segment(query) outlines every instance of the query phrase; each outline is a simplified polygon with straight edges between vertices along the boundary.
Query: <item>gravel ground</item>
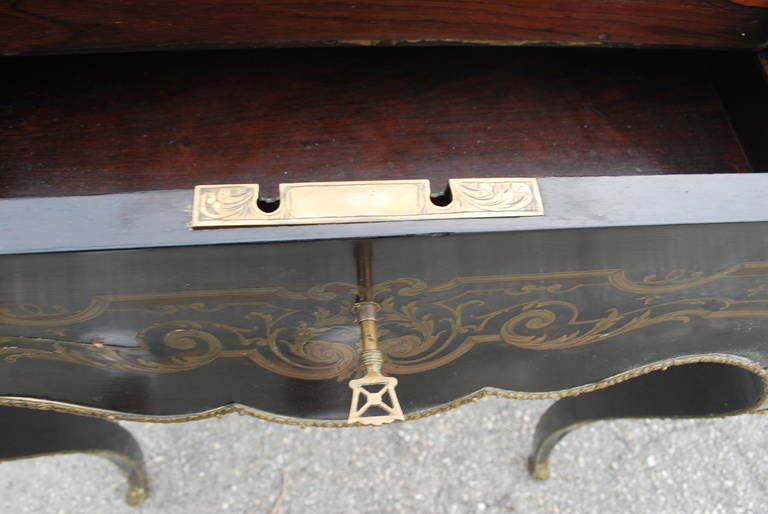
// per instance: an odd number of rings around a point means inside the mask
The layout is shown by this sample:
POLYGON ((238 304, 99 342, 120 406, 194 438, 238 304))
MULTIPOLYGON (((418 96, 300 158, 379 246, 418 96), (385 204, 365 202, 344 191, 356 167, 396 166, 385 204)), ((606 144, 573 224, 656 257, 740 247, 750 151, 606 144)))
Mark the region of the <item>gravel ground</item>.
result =
POLYGON ((328 429, 285 426, 237 415, 197 422, 170 425, 125 423, 142 444, 152 485, 151 497, 143 506, 130 508, 121 502, 127 486, 115 466, 99 457, 68 455, 3 463, 0 467, 0 512, 125 513, 268 513, 281 493, 283 476, 288 477, 279 513, 376 513, 391 512, 460 513, 471 512, 500 513, 637 512, 641 513, 722 512, 768 512, 768 461, 763 450, 768 444, 764 415, 707 420, 633 420, 596 423, 568 435, 552 455, 550 480, 539 482, 527 476, 526 461, 536 420, 550 402, 518 402, 490 398, 447 413, 412 422, 375 428, 328 429))

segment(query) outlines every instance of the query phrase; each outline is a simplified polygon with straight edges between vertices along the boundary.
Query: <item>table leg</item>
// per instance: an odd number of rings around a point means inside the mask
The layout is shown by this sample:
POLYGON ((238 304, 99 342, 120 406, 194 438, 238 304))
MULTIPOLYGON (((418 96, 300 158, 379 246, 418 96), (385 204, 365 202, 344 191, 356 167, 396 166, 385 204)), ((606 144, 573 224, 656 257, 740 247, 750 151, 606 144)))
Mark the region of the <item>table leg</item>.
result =
POLYGON ((148 495, 147 476, 144 468, 142 452, 137 442, 127 430, 113 422, 102 419, 86 417, 66 413, 11 407, 0 407, 0 461, 50 455, 60 453, 81 453, 98 455, 107 458, 119 467, 126 475, 130 486, 125 501, 130 505, 136 505, 144 501, 148 495))
POLYGON ((595 421, 622 418, 659 417, 702 417, 735 414, 754 407, 759 404, 763 396, 764 383, 761 377, 750 371, 734 365, 713 363, 697 363, 671 367, 667 370, 650 373, 604 389, 558 400, 541 416, 535 432, 533 450, 529 460, 529 471, 534 478, 545 479, 549 477, 549 456, 556 444, 566 435, 579 426, 595 421))

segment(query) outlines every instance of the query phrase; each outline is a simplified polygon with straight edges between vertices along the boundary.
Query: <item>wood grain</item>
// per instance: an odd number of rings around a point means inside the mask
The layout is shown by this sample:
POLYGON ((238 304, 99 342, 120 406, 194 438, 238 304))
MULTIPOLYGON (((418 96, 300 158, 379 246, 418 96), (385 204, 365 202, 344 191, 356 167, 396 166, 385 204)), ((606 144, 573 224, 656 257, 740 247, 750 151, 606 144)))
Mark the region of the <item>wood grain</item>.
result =
POLYGON ((21 197, 95 194, 193 187, 198 184, 260 182, 263 196, 275 196, 279 182, 413 178, 430 178, 438 190, 452 177, 622 175, 750 171, 711 82, 714 54, 581 50, 458 48, 276 50, 184 54, 168 53, 52 58, 18 58, 5 63, 9 79, 0 84, 0 197, 21 197))
POLYGON ((722 69, 715 82, 732 125, 753 171, 758 172, 768 172, 768 69, 762 54, 745 54, 734 55, 725 61, 722 69))
POLYGON ((768 8, 768 0, 730 0, 733 2, 741 5, 757 7, 768 8))
MULTIPOLYGON (((0 3, 0 52, 7 54, 22 53, 60 53, 168 48, 208 48, 327 44, 333 42, 368 44, 376 42, 485 42, 495 44, 671 45, 726 48, 755 48, 768 40, 768 10, 727 0, 634 0, 630 2, 595 0, 434 0, 415 3, 398 0, 171 0, 156 1, 88 0, 65 2, 58 0, 17 0, 0 3)), ((754 6, 757 0, 741 0, 754 6)))

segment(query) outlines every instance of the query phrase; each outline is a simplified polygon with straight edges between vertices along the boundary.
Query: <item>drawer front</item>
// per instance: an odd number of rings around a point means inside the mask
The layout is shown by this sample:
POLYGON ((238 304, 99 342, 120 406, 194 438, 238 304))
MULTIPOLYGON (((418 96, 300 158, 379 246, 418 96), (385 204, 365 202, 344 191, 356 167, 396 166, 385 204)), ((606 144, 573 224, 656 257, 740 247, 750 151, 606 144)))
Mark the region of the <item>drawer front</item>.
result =
MULTIPOLYGON (((397 377, 400 402, 406 416, 419 416, 491 391, 521 399, 571 395, 675 364, 701 361, 728 362, 754 369, 768 364, 768 223, 744 223, 557 230, 370 239, 373 300, 381 306, 378 323, 384 373, 397 377)), ((347 383, 359 370, 359 333, 352 307, 359 297, 355 257, 356 239, 329 241, 224 245, 2 256, 0 260, 0 395, 40 398, 131 415, 189 417, 238 404, 262 416, 291 421, 344 424, 351 394, 347 383)))

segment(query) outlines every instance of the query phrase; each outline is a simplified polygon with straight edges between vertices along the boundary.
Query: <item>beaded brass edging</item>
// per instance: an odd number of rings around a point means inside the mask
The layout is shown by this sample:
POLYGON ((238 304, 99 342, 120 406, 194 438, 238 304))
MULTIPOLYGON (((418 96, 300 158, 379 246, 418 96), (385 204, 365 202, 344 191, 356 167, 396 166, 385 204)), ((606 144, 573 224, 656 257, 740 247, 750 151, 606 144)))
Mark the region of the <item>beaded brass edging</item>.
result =
MULTIPOLYGON (((449 411, 471 402, 476 402, 488 396, 520 400, 535 400, 556 399, 583 394, 606 388, 657 371, 663 371, 674 366, 699 363, 727 364, 740 367, 761 377, 763 381, 763 389, 760 399, 749 407, 713 417, 725 417, 755 411, 768 400, 768 372, 760 365, 745 358, 720 354, 699 354, 662 360, 619 373, 602 380, 579 386, 556 391, 538 392, 526 392, 510 391, 493 387, 485 387, 476 392, 438 406, 414 413, 406 414, 404 421, 416 420, 449 411)), ((0 406, 7 406, 47 410, 114 420, 142 422, 165 423, 196 421, 215 417, 219 418, 232 413, 251 416, 267 421, 304 427, 348 427, 346 420, 303 419, 272 414, 246 405, 235 403, 196 413, 177 415, 156 415, 134 414, 84 406, 59 401, 13 396, 0 396, 0 406)))

